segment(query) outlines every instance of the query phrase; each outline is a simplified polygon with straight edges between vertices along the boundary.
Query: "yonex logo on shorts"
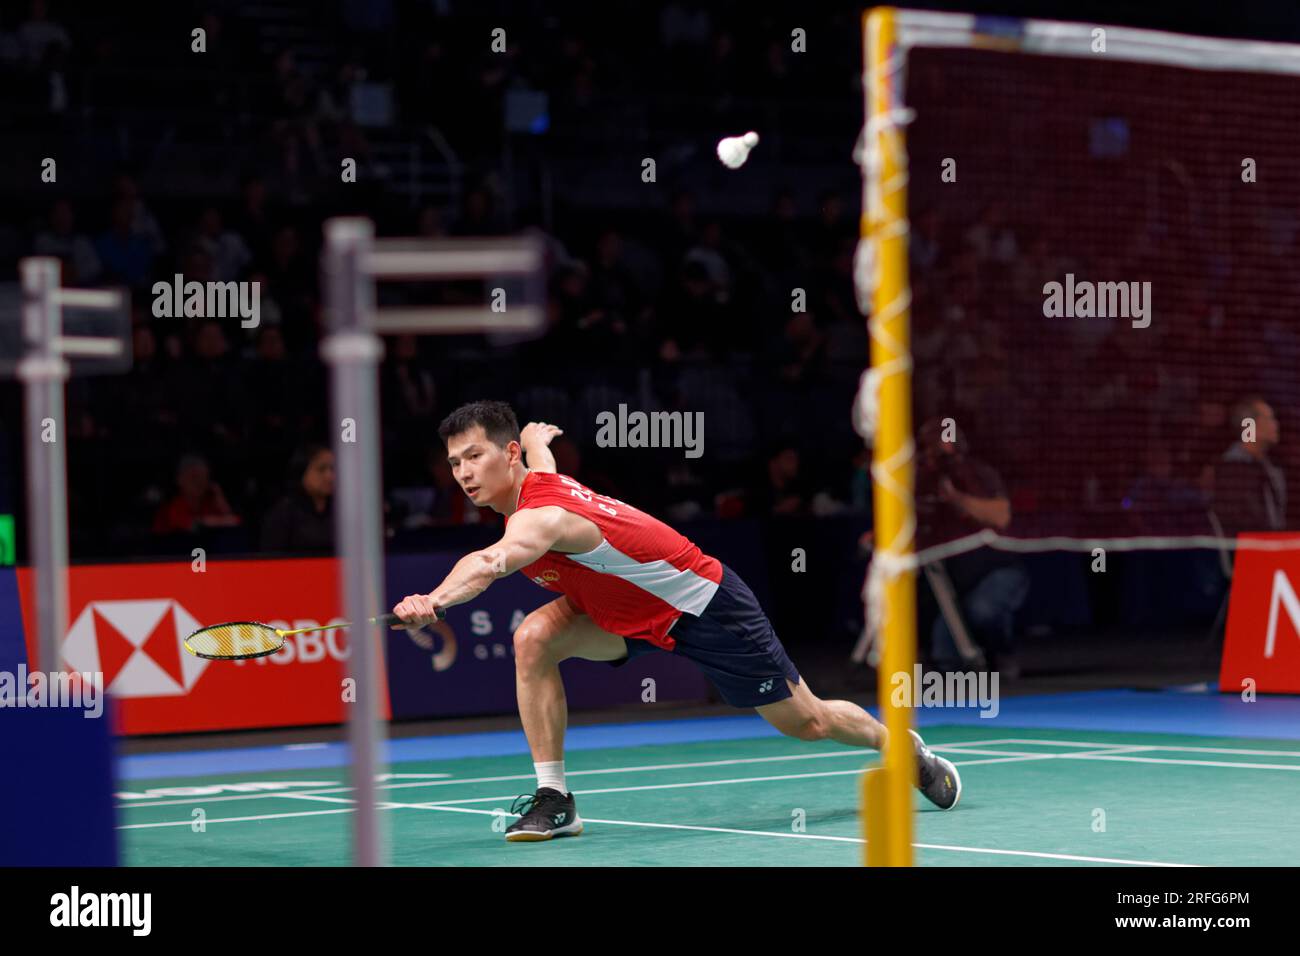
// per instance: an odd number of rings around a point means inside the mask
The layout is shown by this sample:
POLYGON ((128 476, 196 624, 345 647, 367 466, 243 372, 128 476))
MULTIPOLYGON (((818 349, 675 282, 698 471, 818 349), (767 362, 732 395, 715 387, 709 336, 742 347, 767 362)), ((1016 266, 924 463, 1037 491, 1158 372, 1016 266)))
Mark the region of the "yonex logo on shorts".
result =
POLYGON ((770 679, 765 681, 759 685, 759 693, 765 693, 771 691, 774 685, 774 679, 770 679))

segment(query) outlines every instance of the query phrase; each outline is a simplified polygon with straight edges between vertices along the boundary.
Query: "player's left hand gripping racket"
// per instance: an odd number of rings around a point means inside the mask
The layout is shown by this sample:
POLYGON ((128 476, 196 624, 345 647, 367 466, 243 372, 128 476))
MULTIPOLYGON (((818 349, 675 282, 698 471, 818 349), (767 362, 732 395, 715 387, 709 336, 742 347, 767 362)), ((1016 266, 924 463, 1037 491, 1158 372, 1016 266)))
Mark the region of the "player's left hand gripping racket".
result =
MULTIPOLYGON (((256 658, 274 654, 282 648, 286 637, 303 633, 349 627, 352 623, 344 622, 293 629, 281 629, 257 622, 228 622, 198 629, 185 639, 184 644, 187 651, 198 657, 215 660, 239 660, 256 658)), ((389 613, 369 619, 369 623, 379 623, 396 627, 406 627, 397 615, 389 613)), ((436 608, 438 620, 444 619, 446 615, 444 608, 436 608)))

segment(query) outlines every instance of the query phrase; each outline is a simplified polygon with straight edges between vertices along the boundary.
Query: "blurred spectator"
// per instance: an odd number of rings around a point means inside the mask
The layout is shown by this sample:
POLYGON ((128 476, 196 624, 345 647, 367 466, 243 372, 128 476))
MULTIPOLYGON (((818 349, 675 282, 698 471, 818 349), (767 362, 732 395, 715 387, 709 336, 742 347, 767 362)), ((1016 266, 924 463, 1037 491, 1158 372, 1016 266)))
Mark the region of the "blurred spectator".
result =
POLYGON ((43 0, 32 0, 29 8, 30 12, 29 18, 18 27, 17 36, 27 63, 33 67, 43 62, 51 47, 56 47, 66 52, 71 48, 71 39, 63 26, 49 18, 47 3, 43 0))
POLYGON ((267 189, 265 180, 259 175, 246 175, 241 182, 241 202, 232 222, 232 227, 245 241, 255 261, 264 266, 268 260, 274 230, 267 209, 267 189))
POLYGON ((335 488, 335 464, 333 452, 324 446, 312 444, 299 448, 292 457, 289 467, 290 491, 269 510, 262 523, 261 550, 268 552, 299 553, 331 553, 334 546, 334 525, 332 505, 335 488))
POLYGON ((252 259, 251 251, 242 237, 224 226, 221 214, 215 206, 208 206, 200 215, 195 243, 211 258, 211 280, 222 282, 234 281, 240 278, 252 259))
POLYGON ((671 198, 668 218, 660 225, 656 242, 661 259, 674 271, 678 269, 687 250, 695 244, 698 232, 695 219, 695 196, 688 190, 678 190, 671 198))
POLYGON ((722 230, 720 222, 716 219, 709 219, 700 234, 698 243, 688 250, 685 256, 685 264, 698 263, 706 273, 712 286, 712 293, 719 303, 730 302, 732 276, 731 269, 721 249, 722 243, 722 230))
POLYGON ((605 355, 610 361, 619 361, 624 357, 617 347, 627 330, 627 325, 620 313, 609 308, 594 293, 590 284, 590 271, 585 262, 574 261, 559 270, 556 279, 556 291, 560 312, 561 335, 571 346, 584 352, 605 355))
POLYGON ((968 247, 974 250, 981 262, 996 262, 1004 265, 1012 263, 1016 259, 1018 245, 1015 235, 1008 221, 1005 204, 999 200, 987 204, 982 210, 976 223, 967 230, 964 240, 968 247))
POLYGON ((242 378, 244 394, 257 396, 251 404, 248 441, 254 458, 265 460, 281 457, 284 449, 292 446, 296 432, 294 416, 301 389, 289 362, 283 335, 278 325, 263 323, 256 332, 254 357, 251 361, 242 363, 244 370, 242 378))
POLYGON ((778 370, 779 377, 783 383, 793 386, 801 385, 820 377, 824 373, 825 347, 826 338, 819 329, 811 312, 792 313, 785 324, 783 340, 778 353, 782 360, 778 370))
POLYGON ((855 513, 870 513, 873 506, 873 483, 871 475, 872 453, 870 448, 862 448, 854 455, 853 470, 850 481, 850 507, 855 513))
POLYGON ((696 0, 673 0, 662 9, 660 17, 660 31, 663 45, 670 49, 680 46, 693 47, 699 49, 704 47, 712 31, 711 19, 706 5, 696 0))
POLYGON ((87 236, 75 231, 75 215, 70 200, 60 199, 55 201, 51 209, 48 227, 37 235, 33 248, 34 254, 40 256, 53 256, 59 258, 63 265, 63 284, 69 286, 83 286, 93 284, 100 274, 101 266, 93 245, 87 236))
POLYGON ((276 115, 283 120, 306 116, 310 97, 310 87, 306 75, 300 70, 293 50, 285 48, 279 51, 275 56, 273 62, 273 86, 274 92, 273 107, 276 115))
POLYGON ((769 214, 757 225, 756 246, 760 258, 768 270, 790 277, 790 284, 798 284, 793 281, 807 267, 808 247, 805 234, 806 228, 804 221, 799 218, 795 194, 789 188, 781 188, 775 193, 769 214))
POLYGON ((176 475, 177 493, 158 510, 153 523, 154 534, 191 533, 205 527, 227 527, 238 525, 241 519, 234 513, 219 485, 212 481, 207 461, 200 456, 188 455, 179 460, 176 475))
POLYGON ((809 240, 814 263, 821 264, 828 264, 846 240, 857 241, 857 225, 845 215, 845 207, 842 199, 836 191, 826 190, 821 193, 818 200, 818 219, 809 240))
POLYGON ((243 449, 249 409, 256 407, 257 392, 246 392, 241 381, 235 356, 231 352, 226 330, 228 323, 239 329, 233 320, 204 319, 194 328, 190 341, 190 354, 179 363, 179 380, 175 385, 178 408, 184 432, 201 443, 215 459, 218 470, 224 474, 244 460, 243 449))
POLYGON ((441 210, 435 206, 430 205, 422 208, 417 216, 416 227, 416 234, 422 238, 431 239, 439 239, 446 238, 441 210))
POLYGON ((927 271, 935 267, 941 259, 942 251, 941 222, 937 211, 931 209, 917 214, 913 220, 910 236, 909 262, 917 269, 927 271))
POLYGON ((752 515, 804 515, 808 513, 812 495, 806 476, 802 473, 800 454, 793 446, 785 446, 778 449, 768 457, 762 476, 763 484, 749 494, 752 515))
POLYGON ((396 474, 407 474, 420 468, 418 445, 410 443, 408 436, 431 434, 435 429, 434 415, 437 401, 437 389, 433 375, 419 356, 419 342, 416 335, 398 335, 390 341, 380 374, 381 399, 385 423, 385 454, 396 474))
POLYGON ((234 95, 234 80, 239 70, 239 52, 227 37, 224 21, 217 13, 208 10, 200 17, 200 26, 205 31, 206 51, 195 66, 204 73, 203 81, 209 108, 215 113, 225 113, 243 106, 234 95))
POLYGON ((147 242, 152 255, 159 256, 167 250, 167 242, 159 222, 141 198, 137 184, 130 175, 122 173, 115 178, 112 191, 115 202, 121 200, 127 204, 129 211, 129 226, 131 234, 142 238, 147 242))
POLYGON ((1194 485, 1177 477, 1174 471, 1174 458, 1170 448, 1165 442, 1153 441, 1147 444, 1143 453, 1143 473, 1134 483, 1121 504, 1131 512, 1135 534, 1186 534, 1203 529, 1205 502, 1204 497, 1194 485))
POLYGON ((1253 396, 1236 403, 1230 419, 1229 426, 1240 430, 1238 439, 1225 451, 1214 469, 1213 509, 1226 535, 1232 537, 1244 532, 1278 531, 1287 529, 1287 490, 1284 470, 1271 460, 1269 453, 1280 441, 1279 424, 1270 404, 1260 396, 1253 396))
POLYGON ((763 63, 755 87, 757 94, 767 96, 777 96, 788 95, 792 92, 795 76, 792 71, 789 44, 785 38, 775 37, 769 40, 764 52, 763 63))
POLYGON ((317 293, 317 279, 315 270, 304 254, 298 229, 286 224, 275 232, 270 251, 270 260, 265 271, 268 286, 263 289, 263 294, 270 294, 280 306, 284 320, 285 332, 291 348, 298 349, 308 344, 317 293))
POLYGON ((419 340, 414 334, 395 336, 384 370, 385 415, 394 415, 394 421, 404 430, 417 431, 430 421, 435 412, 437 392, 433 376, 419 359, 419 340))
POLYGON ((132 225, 134 204, 128 197, 119 197, 113 204, 109 229, 98 238, 95 245, 95 250, 109 280, 123 283, 135 289, 141 289, 148 284, 152 276, 154 252, 147 238, 133 231, 132 225))
POLYGON ((506 230, 498 212, 495 210, 492 198, 487 188, 480 186, 466 192, 462 204, 460 215, 451 230, 451 234, 457 236, 490 236, 503 234, 506 230))
POLYGON ((704 67, 700 83, 696 86, 697 94, 712 98, 714 109, 725 109, 729 104, 735 89, 739 67, 734 36, 730 31, 723 29, 714 35, 711 47, 710 55, 704 67))
POLYGON ((267 152, 273 159, 266 175, 271 192, 283 203, 297 207, 307 206, 322 185, 325 166, 322 158, 320 138, 314 125, 303 122, 281 120, 271 127, 267 152))
POLYGON ((590 285, 593 297, 617 315, 627 319, 635 317, 644 306, 644 294, 624 258, 624 244, 622 236, 616 229, 608 228, 603 231, 597 241, 595 259, 590 279, 590 285))
MULTIPOLYGON (((915 506, 918 526, 918 545, 923 548, 965 537, 987 528, 1003 533, 1010 525, 1012 516, 1009 497, 999 475, 989 464, 967 455, 965 438, 953 423, 933 419, 922 426, 918 435, 915 506)), ((1012 553, 981 547, 943 560, 942 564, 954 588, 965 620, 976 640, 983 644, 988 662, 1010 678, 1018 675, 1014 643, 1014 616, 1028 595, 1029 577, 1021 562, 1012 553)), ((936 669, 950 669, 959 665, 959 655, 944 615, 936 613, 930 635, 930 655, 936 669)))

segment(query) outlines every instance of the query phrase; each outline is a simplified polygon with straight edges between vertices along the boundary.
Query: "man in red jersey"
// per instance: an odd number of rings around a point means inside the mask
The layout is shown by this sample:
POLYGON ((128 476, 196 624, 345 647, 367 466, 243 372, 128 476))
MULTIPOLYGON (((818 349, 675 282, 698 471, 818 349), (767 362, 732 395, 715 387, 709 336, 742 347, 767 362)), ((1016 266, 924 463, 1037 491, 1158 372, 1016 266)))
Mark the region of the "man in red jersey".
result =
MULTIPOLYGON (((407 624, 431 624, 438 609, 473 600, 497 579, 520 570, 559 597, 527 615, 514 632, 518 708, 537 771, 538 790, 513 810, 521 816, 505 833, 508 841, 534 841, 581 833, 582 823, 564 779, 563 741, 568 709, 558 664, 571 656, 619 665, 643 653, 668 652, 687 657, 698 665, 730 705, 754 709, 783 734, 809 741, 829 739, 855 747, 884 748, 887 729, 852 701, 817 699, 799 675, 750 589, 734 572, 667 525, 624 502, 595 493, 568 476, 557 474, 548 445, 560 429, 544 423, 530 423, 521 434, 514 411, 505 403, 482 400, 457 408, 438 428, 456 480, 474 504, 506 515, 506 530, 498 544, 464 556, 433 592, 406 597, 392 609, 407 624)), ((955 806, 962 790, 959 775, 952 763, 933 754, 913 731, 922 794, 944 810, 955 806)))

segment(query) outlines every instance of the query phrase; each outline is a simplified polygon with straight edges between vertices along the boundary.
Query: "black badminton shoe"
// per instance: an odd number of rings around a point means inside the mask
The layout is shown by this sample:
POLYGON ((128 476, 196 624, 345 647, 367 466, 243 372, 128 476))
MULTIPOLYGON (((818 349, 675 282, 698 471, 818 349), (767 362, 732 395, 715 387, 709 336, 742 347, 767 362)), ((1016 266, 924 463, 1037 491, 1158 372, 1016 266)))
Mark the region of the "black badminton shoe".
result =
POLYGON ((576 810, 576 806, 572 793, 562 793, 554 788, 538 788, 535 794, 519 796, 511 807, 511 814, 518 814, 520 818, 506 830, 506 840, 510 842, 532 842, 549 840, 555 837, 579 835, 583 829, 583 824, 576 810))
POLYGON ((950 810, 956 806, 961 796, 962 786, 960 776, 954 764, 950 761, 933 753, 915 730, 908 730, 914 741, 919 773, 918 788, 927 799, 943 810, 950 810))

